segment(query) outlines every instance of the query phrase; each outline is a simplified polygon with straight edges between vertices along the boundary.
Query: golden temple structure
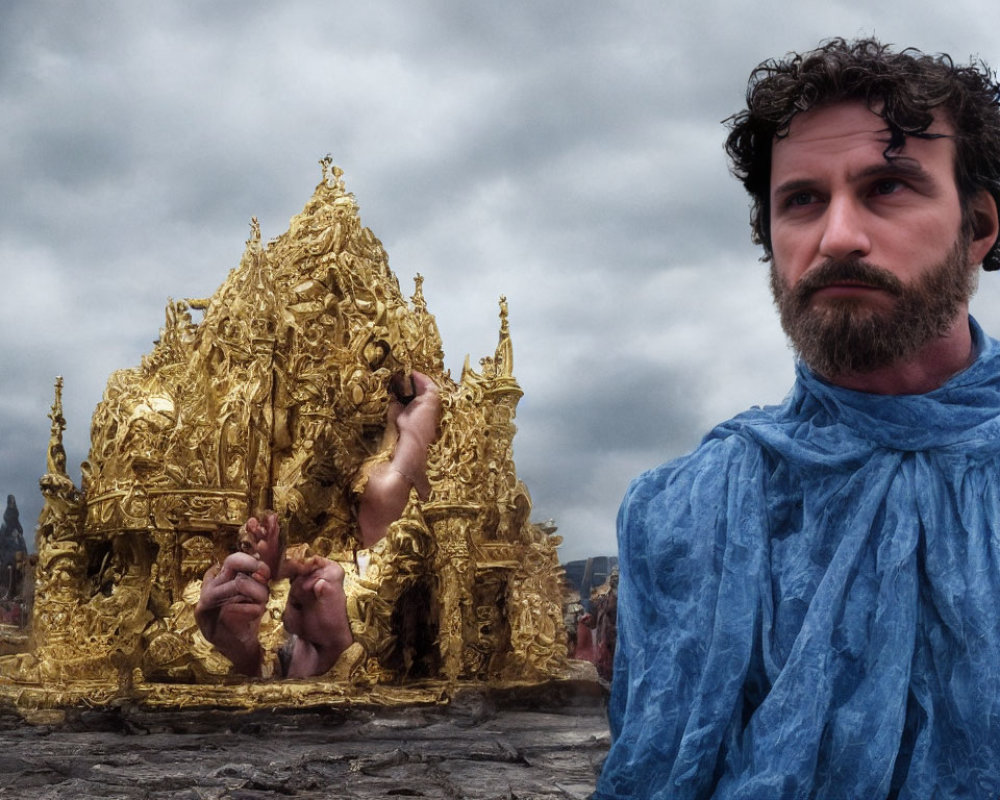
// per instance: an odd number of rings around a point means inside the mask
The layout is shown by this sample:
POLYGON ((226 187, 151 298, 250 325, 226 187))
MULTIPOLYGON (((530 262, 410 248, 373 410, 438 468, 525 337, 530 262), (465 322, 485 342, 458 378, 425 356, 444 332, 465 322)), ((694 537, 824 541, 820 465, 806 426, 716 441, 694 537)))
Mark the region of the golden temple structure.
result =
MULTIPOLYGON (((513 418, 522 392, 515 378, 506 303, 501 297, 499 346, 474 369, 467 360, 457 383, 444 368, 441 338, 426 304, 419 274, 412 297, 405 299, 379 240, 360 221, 357 205, 328 156, 315 193, 284 234, 264 244, 255 219, 242 260, 210 299, 169 300, 159 338, 139 366, 114 372, 93 415, 91 449, 78 489, 67 474, 63 445, 62 382, 57 381, 37 543, 38 559, 30 640, 24 652, 0 658, 0 694, 22 706, 53 707, 81 701, 102 704, 124 697, 153 706, 215 705, 245 707, 357 701, 391 703, 438 700, 463 683, 505 685, 565 678, 568 667, 555 529, 530 523, 531 500, 512 463, 513 418), (424 502, 414 493, 350 598, 355 642, 328 674, 309 680, 252 680, 232 675, 229 662, 205 640, 193 619, 203 574, 237 547, 238 530, 248 517, 268 508, 277 511, 286 545, 303 544, 326 558, 349 563, 357 546, 357 498, 365 467, 387 458, 386 427, 390 377, 413 369, 430 376, 440 389, 443 416, 426 465, 431 492, 424 502)), ((262 622, 261 642, 281 640, 280 591, 262 622)))

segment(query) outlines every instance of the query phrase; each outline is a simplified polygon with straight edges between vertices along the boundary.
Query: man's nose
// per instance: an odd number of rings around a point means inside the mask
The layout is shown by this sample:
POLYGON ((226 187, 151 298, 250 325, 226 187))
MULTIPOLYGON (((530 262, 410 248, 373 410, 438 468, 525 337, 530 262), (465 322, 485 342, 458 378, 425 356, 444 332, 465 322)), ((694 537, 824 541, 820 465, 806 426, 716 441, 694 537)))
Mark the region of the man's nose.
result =
POLYGON ((832 198, 829 203, 823 219, 824 225, 819 254, 828 258, 865 257, 870 253, 871 244, 865 224, 865 211, 854 198, 832 198))

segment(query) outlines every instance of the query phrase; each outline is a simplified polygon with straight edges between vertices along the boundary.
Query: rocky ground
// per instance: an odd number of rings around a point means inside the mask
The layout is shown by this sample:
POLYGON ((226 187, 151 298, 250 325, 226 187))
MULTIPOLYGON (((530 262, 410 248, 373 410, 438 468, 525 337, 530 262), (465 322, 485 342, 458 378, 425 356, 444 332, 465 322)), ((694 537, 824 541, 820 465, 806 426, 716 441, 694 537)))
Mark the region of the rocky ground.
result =
POLYGON ((454 697, 450 705, 387 709, 230 712, 210 711, 78 710, 35 718, 31 725, 11 710, 0 713, 0 797, 33 800, 55 798, 103 798, 107 800, 180 800, 322 798, 585 798, 593 792, 597 771, 610 743, 601 691, 556 692, 532 698, 507 699, 471 691, 454 697))

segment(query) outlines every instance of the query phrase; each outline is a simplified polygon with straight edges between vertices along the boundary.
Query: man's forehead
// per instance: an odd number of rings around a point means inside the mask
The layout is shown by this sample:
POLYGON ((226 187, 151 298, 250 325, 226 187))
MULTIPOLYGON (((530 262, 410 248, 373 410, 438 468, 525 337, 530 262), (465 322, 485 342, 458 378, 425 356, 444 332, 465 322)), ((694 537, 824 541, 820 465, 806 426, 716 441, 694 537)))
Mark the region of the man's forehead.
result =
MULTIPOLYGON (((887 122, 877 113, 859 101, 845 101, 801 112, 793 117, 786 134, 775 138, 772 151, 776 158, 786 157, 794 153, 829 153, 833 155, 856 150, 884 154, 893 139, 887 122)), ((907 156, 920 158, 943 146, 950 155, 950 141, 953 128, 943 112, 934 112, 934 120, 926 132, 930 137, 906 136, 896 154, 905 152, 907 156)))

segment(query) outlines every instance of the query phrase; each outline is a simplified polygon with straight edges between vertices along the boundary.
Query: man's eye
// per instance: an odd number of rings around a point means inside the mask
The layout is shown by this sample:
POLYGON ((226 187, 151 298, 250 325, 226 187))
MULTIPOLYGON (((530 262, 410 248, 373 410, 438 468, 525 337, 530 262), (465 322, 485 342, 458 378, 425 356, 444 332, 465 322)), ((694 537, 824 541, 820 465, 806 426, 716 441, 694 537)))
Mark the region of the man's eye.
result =
POLYGON ((873 188, 874 193, 880 195, 889 195, 899 191, 903 184, 900 181, 893 179, 886 179, 877 182, 873 188))
POLYGON ((814 200, 814 196, 812 193, 803 191, 804 192, 798 192, 789 196, 786 201, 786 206, 789 207, 805 206, 811 204, 814 200))

